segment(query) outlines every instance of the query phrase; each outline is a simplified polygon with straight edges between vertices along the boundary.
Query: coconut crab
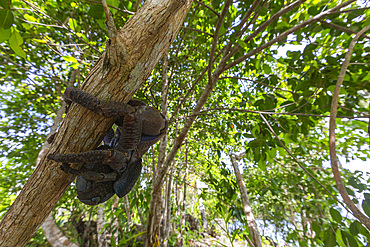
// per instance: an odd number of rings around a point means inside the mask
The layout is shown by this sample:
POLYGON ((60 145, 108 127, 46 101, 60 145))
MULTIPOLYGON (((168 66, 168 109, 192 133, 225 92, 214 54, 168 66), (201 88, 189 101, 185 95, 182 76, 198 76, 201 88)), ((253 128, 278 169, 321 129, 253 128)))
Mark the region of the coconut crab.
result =
POLYGON ((111 128, 103 141, 105 143, 96 150, 79 153, 59 154, 51 154, 46 158, 62 163, 61 168, 64 172, 77 175, 76 183, 76 187, 79 200, 84 203, 90 205, 95 205, 106 201, 115 194, 121 198, 131 191, 141 173, 142 165, 142 161, 141 157, 146 153, 150 146, 154 144, 161 139, 167 130, 168 124, 166 118, 155 108, 147 105, 143 102, 139 100, 131 100, 126 104, 118 102, 104 101, 98 99, 91 95, 76 88, 68 87, 64 94, 66 101, 70 104, 74 102, 99 115, 109 118, 114 118, 117 126, 115 131, 111 128), (84 163, 80 169, 75 169, 71 168, 69 163, 84 163))

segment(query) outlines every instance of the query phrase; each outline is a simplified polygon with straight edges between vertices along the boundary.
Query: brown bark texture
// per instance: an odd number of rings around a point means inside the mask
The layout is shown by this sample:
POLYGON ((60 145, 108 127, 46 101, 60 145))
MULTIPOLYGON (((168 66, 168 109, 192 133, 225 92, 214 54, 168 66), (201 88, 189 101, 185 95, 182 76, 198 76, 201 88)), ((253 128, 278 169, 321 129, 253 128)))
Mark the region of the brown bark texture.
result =
MULTIPOLYGON (((122 102, 127 102, 149 76, 154 67, 165 53, 176 36, 189 9, 185 4, 186 0, 148 0, 114 37, 107 41, 107 48, 85 79, 81 89, 101 99, 122 102)), ((34 234, 59 200, 75 177, 72 175, 66 174, 59 169, 60 164, 46 159, 46 154, 40 161, 34 172, 28 180, 13 204, 0 223, 0 247, 24 246, 34 234)), ((80 106, 73 104, 62 123, 48 153, 77 153, 94 149, 98 146, 107 131, 113 123, 113 120, 100 117, 80 106)))

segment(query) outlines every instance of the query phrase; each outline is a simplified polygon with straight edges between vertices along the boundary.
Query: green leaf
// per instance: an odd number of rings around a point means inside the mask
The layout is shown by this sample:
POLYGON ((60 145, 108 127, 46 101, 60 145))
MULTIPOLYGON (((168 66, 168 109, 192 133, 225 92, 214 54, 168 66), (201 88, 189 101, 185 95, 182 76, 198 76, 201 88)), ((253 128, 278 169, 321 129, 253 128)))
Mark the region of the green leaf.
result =
POLYGON ((8 29, 0 28, 0 43, 4 42, 4 41, 8 40, 11 34, 11 30, 10 28, 8 29))
POLYGON ((357 221, 355 221, 351 223, 350 228, 351 229, 349 229, 352 235, 357 235, 359 232, 359 228, 358 224, 362 224, 357 221))
POLYGON ((237 39, 237 43, 244 49, 248 48, 247 47, 247 44, 243 41, 239 39, 238 41, 237 39))
POLYGON ((118 7, 120 2, 118 1, 120 0, 107 0, 107 4, 111 6, 118 7))
POLYGON ((78 24, 77 20, 73 19, 74 18, 69 18, 69 22, 68 20, 69 26, 73 31, 78 32, 80 30, 80 26, 78 24))
POLYGON ((0 6, 4 9, 10 9, 11 4, 11 0, 0 0, 0 6))
POLYGON ((271 74, 272 71, 270 66, 266 64, 263 64, 263 69, 266 74, 271 74))
POLYGON ((25 58, 26 56, 25 52, 24 52, 20 46, 23 42, 23 40, 21 36, 18 31, 19 30, 13 29, 13 31, 11 37, 9 39, 9 45, 11 48, 17 55, 22 57, 25 58))
POLYGON ((72 56, 68 56, 70 55, 66 56, 63 56, 63 59, 68 62, 77 63, 78 62, 76 58, 72 56))
POLYGON ((364 211, 367 215, 368 216, 370 217, 370 199, 364 199, 362 203, 362 207, 364 211))
POLYGON ((24 17, 25 19, 31 22, 37 22, 37 19, 34 17, 28 14, 25 14, 24 17))
POLYGON ((336 246, 336 235, 331 231, 333 230, 329 230, 327 236, 327 237, 324 241, 325 247, 332 247, 336 246))
POLYGON ((344 240, 346 245, 349 246, 354 247, 358 247, 357 241, 353 238, 353 236, 349 234, 349 233, 345 231, 341 231, 343 236, 343 240, 344 240))
POLYGON ((104 10, 102 6, 103 5, 92 5, 89 10, 88 12, 88 16, 89 15, 94 18, 98 19, 103 18, 104 10))
POLYGON ((17 29, 13 28, 11 37, 10 38, 10 43, 11 41, 14 45, 18 45, 18 46, 22 44, 23 43, 23 39, 19 33, 17 29))
POLYGON ((333 208, 330 208, 330 213, 332 217, 336 222, 341 223, 342 221, 342 217, 340 213, 340 212, 333 208))
POLYGON ((9 29, 12 25, 14 21, 14 17, 12 12, 8 9, 0 9, 0 28, 9 29))

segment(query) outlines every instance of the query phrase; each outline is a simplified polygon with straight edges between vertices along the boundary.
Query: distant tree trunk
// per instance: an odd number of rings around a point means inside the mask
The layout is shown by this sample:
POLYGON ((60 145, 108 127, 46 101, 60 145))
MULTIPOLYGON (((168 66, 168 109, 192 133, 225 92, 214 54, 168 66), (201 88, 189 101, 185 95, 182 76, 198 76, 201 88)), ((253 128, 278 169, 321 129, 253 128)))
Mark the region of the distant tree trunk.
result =
MULTIPOLYGON (((140 225, 143 226, 146 224, 145 221, 144 216, 140 207, 139 202, 140 201, 136 200, 136 208, 137 208, 140 221, 140 225)), ((137 195, 135 191, 135 196, 137 199, 137 195)))
POLYGON ((45 237, 52 247, 78 247, 78 245, 72 242, 63 234, 55 223, 54 219, 51 214, 49 214, 42 225, 45 237))
MULTIPOLYGON (((113 238, 115 242, 116 246, 117 245, 119 241, 118 242, 119 226, 118 218, 116 215, 111 222, 111 232, 115 232, 113 234, 113 238)), ((116 211, 118 207, 119 199, 120 198, 116 196, 113 204, 111 210, 112 208, 112 212, 116 211)))
POLYGON ((186 142, 186 149, 185 168, 185 172, 183 180, 183 194, 182 213, 181 227, 180 225, 181 232, 180 245, 182 247, 184 246, 184 236, 185 232, 186 220, 186 198, 187 192, 186 194, 187 188, 187 183, 188 165, 188 146, 186 142))
POLYGON ((106 222, 105 220, 104 205, 105 204, 100 204, 102 205, 98 205, 97 216, 97 229, 98 243, 99 247, 107 247, 108 245, 106 235, 106 229, 104 229, 104 226, 106 222))
POLYGON ((129 199, 128 201, 127 194, 123 199, 124 207, 126 215, 128 225, 129 224, 131 223, 131 214, 132 212, 130 206, 129 199))
MULTIPOLYGON (((171 43, 175 38, 190 7, 184 0, 148 0, 127 22, 124 27, 120 30, 107 41, 106 50, 89 73, 82 86, 83 90, 101 99, 122 102, 127 102, 141 85, 146 81, 155 66, 168 49, 171 43)), ((44 156, 27 182, 13 204, 0 223, 0 247, 24 246, 34 234, 48 215, 74 179, 74 175, 66 174, 59 169, 60 164, 49 160, 44 156)), ((100 117, 77 104, 73 104, 62 123, 51 147, 49 153, 76 153, 90 150, 97 147, 114 121, 100 117)))
POLYGON ((232 165, 233 165, 236 177, 239 187, 244 211, 247 221, 248 227, 250 232, 251 240, 254 246, 258 247, 262 247, 261 239, 253 213, 251 205, 248 198, 247 189, 242 178, 238 165, 237 160, 245 154, 243 154, 238 157, 234 154, 230 154, 232 165))
MULTIPOLYGON (((165 200, 163 213, 162 220, 163 224, 162 225, 161 238, 161 242, 164 243, 163 246, 167 246, 168 242, 170 218, 171 214, 171 193, 172 175, 170 175, 167 181, 166 185, 165 200)), ((168 94, 170 82, 168 76, 168 53, 162 59, 163 64, 162 65, 162 79, 163 77, 162 86, 161 109, 163 115, 167 117, 168 113, 168 94)), ((168 137, 167 133, 162 139, 160 145, 158 153, 158 160, 157 164, 158 170, 162 167, 167 151, 168 137)))
MULTIPOLYGON (((166 156, 166 160, 161 166, 162 169, 158 169, 155 176, 156 176, 153 182, 152 189, 153 187, 152 193, 149 212, 148 218, 147 233, 147 240, 144 246, 150 247, 158 245, 157 237, 161 235, 159 231, 160 228, 161 218, 158 214, 160 212, 162 205, 162 189, 164 174, 167 173, 169 166, 173 161, 174 156, 172 155, 168 161, 168 156, 166 156)), ((192 0, 184 0, 184 6, 176 15, 172 20, 176 28, 181 26, 187 14, 190 9, 192 2, 192 0)))
POLYGON ((171 221, 170 223, 171 217, 171 195, 172 189, 173 165, 170 170, 170 173, 167 180, 166 192, 165 199, 165 210, 164 216, 165 214, 163 228, 164 228, 163 239, 164 243, 163 246, 166 247, 168 246, 168 242, 169 234, 171 226, 171 221))
MULTIPOLYGON (((203 229, 207 232, 208 230, 208 220, 207 222, 205 207, 203 203, 203 199, 201 197, 199 200, 199 207, 201 218, 201 224, 203 229)), ((197 182, 198 184, 198 181, 197 182)))

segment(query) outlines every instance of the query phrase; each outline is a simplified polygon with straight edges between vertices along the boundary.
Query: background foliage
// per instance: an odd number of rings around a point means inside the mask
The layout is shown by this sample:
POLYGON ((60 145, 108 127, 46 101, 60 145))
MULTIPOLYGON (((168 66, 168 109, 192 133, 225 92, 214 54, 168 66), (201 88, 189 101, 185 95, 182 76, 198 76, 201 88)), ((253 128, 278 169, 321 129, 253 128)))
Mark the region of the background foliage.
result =
MULTIPOLYGON (((185 244, 190 245, 199 230, 183 232, 180 225, 183 209, 184 187, 186 191, 185 211, 200 219, 201 208, 205 208, 208 230, 213 226, 222 225, 221 232, 233 242, 249 235, 237 185, 230 161, 230 154, 245 152, 240 165, 257 222, 264 243, 283 242, 301 246, 365 246, 369 239, 369 231, 350 214, 338 201, 343 201, 338 194, 328 160, 328 117, 331 107, 331 98, 347 48, 355 33, 370 24, 369 2, 354 2, 320 20, 304 26, 293 33, 252 56, 245 56, 304 21, 342 3, 341 1, 307 1, 295 8, 275 18, 291 1, 261 1, 244 26, 240 24, 254 1, 234 1, 220 26, 214 61, 209 62, 216 27, 226 1, 195 1, 179 34, 168 54, 168 64, 160 63, 147 82, 135 96, 155 106, 161 106, 163 71, 165 67, 170 81, 168 115, 170 121, 169 148, 199 99, 207 83, 207 66, 214 70, 221 61, 223 52, 229 44, 236 50, 228 62, 229 68, 222 73, 216 85, 193 125, 169 173, 173 175, 171 199, 171 229, 169 243, 174 245, 180 235, 185 235, 185 244), (335 198, 331 196, 306 173, 297 164, 280 144, 279 138, 287 148, 335 198), (261 114, 266 118, 274 133, 268 127, 261 114)), ((14 1, 0 0, 0 7, 0 108, 1 167, 0 180, 0 216, 6 212, 34 168, 37 157, 61 104, 62 93, 69 82, 72 73, 78 73, 74 85, 78 87, 104 49, 107 38, 104 11, 99 1, 14 1)), ((337 125, 337 152, 350 168, 351 161, 369 160, 369 135, 368 130, 370 85, 369 34, 360 38, 356 45, 343 84, 339 103, 337 125)), ((144 158, 145 171, 126 201, 112 199, 105 204, 106 230, 113 235, 117 232, 123 246, 127 239, 135 235, 134 226, 146 224, 151 194, 152 172, 155 166, 158 148, 154 147, 144 158), (119 221, 118 228, 112 227, 114 219, 119 221), (127 212, 131 215, 129 222, 127 212)), ((86 244, 78 229, 82 224, 95 220, 96 208, 85 207, 77 200, 73 184, 53 211, 56 223, 69 239, 82 245, 86 244)), ((370 216, 369 173, 342 168, 341 172, 348 192, 353 200, 370 216)), ((117 27, 122 27, 143 2, 110 0, 109 4, 117 27)), ((29 245, 47 245, 46 241, 40 229, 29 245)))

